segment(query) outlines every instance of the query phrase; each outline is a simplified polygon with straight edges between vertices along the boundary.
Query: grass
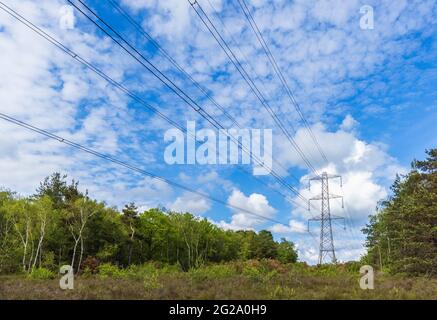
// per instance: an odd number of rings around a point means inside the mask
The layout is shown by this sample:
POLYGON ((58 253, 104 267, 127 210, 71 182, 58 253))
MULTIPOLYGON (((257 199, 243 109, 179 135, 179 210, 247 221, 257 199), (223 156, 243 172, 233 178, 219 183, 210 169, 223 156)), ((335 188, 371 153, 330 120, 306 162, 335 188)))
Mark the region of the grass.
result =
POLYGON ((375 290, 362 290, 359 286, 360 275, 354 266, 343 265, 335 266, 310 267, 303 264, 283 265, 273 260, 257 261, 237 262, 207 266, 185 272, 171 266, 157 266, 150 264, 122 269, 108 265, 102 265, 97 274, 86 273, 75 277, 75 290, 60 290, 59 285, 59 277, 32 277, 19 275, 7 276, 0 276, 0 299, 437 299, 437 278, 394 276, 379 273, 375 275, 375 290))

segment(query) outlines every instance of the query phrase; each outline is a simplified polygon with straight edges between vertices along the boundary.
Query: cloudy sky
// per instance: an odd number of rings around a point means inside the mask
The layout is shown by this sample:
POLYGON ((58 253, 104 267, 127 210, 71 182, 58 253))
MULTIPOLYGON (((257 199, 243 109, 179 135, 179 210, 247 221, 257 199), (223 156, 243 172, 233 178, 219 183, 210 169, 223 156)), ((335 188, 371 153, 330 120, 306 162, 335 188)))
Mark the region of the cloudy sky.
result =
MULTIPOLYGON (((332 214, 347 217, 345 231, 341 222, 334 223, 334 237, 339 260, 357 259, 363 251, 361 229, 375 209, 377 201, 389 195, 389 187, 396 174, 405 172, 413 158, 422 158, 425 149, 437 146, 437 98, 437 3, 432 0, 346 0, 246 0, 247 5, 328 160, 324 160, 294 108, 236 0, 198 0, 200 7, 204 10, 273 109, 286 125, 293 138, 316 170, 343 175, 343 189, 336 180, 329 185, 332 193, 344 195, 345 209, 337 199, 331 202, 332 214), (370 5, 374 11, 374 29, 364 30, 360 26, 360 7, 370 5)), ((158 115, 113 86, 71 56, 60 50, 0 9, 0 112, 6 114, 220 199, 224 202, 283 223, 276 223, 225 206, 86 154, 13 125, 0 119, 0 184, 24 195, 32 194, 41 179, 55 171, 60 171, 75 179, 96 198, 119 207, 134 200, 142 209, 159 206, 203 216, 226 229, 270 229, 277 239, 284 237, 297 243, 301 260, 315 263, 318 253, 318 227, 313 223, 311 234, 306 231, 306 220, 318 213, 305 211, 306 203, 269 176, 252 177, 250 166, 214 165, 169 165, 164 161, 165 131, 173 127, 158 115)), ((140 53, 227 129, 234 125, 196 86, 166 58, 171 57, 229 114, 244 128, 273 129, 273 169, 307 199, 321 192, 318 184, 307 188, 311 172, 201 21, 187 0, 115 0, 167 53, 162 53, 108 2, 86 0, 87 4, 140 53)), ((7 5, 84 59, 181 126, 192 120, 200 128, 212 127, 185 102, 65 0, 1 0, 0 7, 7 5)))

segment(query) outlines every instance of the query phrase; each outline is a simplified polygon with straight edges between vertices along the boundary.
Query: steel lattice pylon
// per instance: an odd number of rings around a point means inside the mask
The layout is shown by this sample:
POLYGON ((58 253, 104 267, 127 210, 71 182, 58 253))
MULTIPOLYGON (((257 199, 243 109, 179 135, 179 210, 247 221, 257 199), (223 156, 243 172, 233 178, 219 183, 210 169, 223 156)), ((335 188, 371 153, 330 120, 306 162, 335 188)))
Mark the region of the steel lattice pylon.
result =
POLYGON ((331 216, 330 207, 330 199, 335 198, 342 198, 343 202, 343 197, 329 193, 329 179, 340 178, 340 182, 342 185, 341 176, 335 175, 330 175, 325 172, 323 172, 321 176, 318 176, 310 179, 311 182, 317 180, 321 182, 321 194, 308 200, 308 208, 310 211, 310 200, 321 200, 321 214, 318 216, 308 220, 308 231, 309 229, 309 221, 321 221, 320 239, 319 252, 319 256, 318 263, 322 264, 326 257, 330 258, 331 262, 335 263, 336 259, 332 229, 332 220, 337 219, 345 219, 342 217, 335 217, 331 216))

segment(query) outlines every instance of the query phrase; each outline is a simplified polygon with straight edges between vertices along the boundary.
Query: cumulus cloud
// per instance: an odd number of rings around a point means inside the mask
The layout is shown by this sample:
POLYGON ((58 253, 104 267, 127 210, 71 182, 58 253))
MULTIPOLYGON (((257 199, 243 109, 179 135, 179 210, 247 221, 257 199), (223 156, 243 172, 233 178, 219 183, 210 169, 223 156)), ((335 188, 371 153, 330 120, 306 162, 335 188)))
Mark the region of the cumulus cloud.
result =
MULTIPOLYGON (((377 142, 370 143, 362 140, 358 137, 359 131, 350 129, 352 123, 354 128, 360 124, 351 117, 346 116, 336 131, 328 132, 322 124, 314 125, 313 130, 319 141, 324 141, 324 149, 330 163, 317 165, 318 172, 325 172, 342 176, 342 188, 339 179, 333 179, 329 181, 329 189, 331 194, 343 196, 345 205, 342 209, 342 201, 338 199, 330 200, 331 215, 346 218, 345 223, 336 220, 333 225, 334 231, 334 242, 337 249, 337 257, 341 262, 357 258, 364 253, 364 235, 360 232, 367 222, 368 215, 374 214, 378 201, 387 197, 388 193, 388 186, 395 177, 396 173, 402 173, 406 171, 396 160, 387 153, 385 145, 377 142), (346 130, 345 123, 349 124, 346 130)), ((297 196, 294 200, 303 206, 293 208, 290 214, 289 226, 274 225, 271 230, 279 234, 288 235, 301 232, 302 236, 297 238, 301 255, 306 261, 317 263, 318 234, 320 231, 319 224, 311 223, 311 233, 306 233, 306 227, 303 221, 310 218, 320 216, 320 202, 314 201, 310 212, 305 209, 306 205, 297 196), (295 220, 297 218, 305 220, 295 220)), ((316 181, 312 181, 310 191, 308 187, 308 179, 313 176, 309 174, 301 177, 300 194, 308 199, 321 193, 321 185, 316 181)), ((282 163, 287 163, 291 166, 304 166, 298 156, 288 153, 284 150, 280 155, 282 163)), ((295 135, 296 141, 302 145, 308 145, 309 141, 308 134, 301 129, 295 135)), ((315 157, 317 151, 313 150, 315 157)))
MULTIPOLYGON (((350 234, 342 237, 338 237, 334 239, 334 243, 337 261, 341 262, 345 262, 359 259, 365 252, 365 249, 362 244, 362 239, 355 237, 351 237, 350 234)), ((318 262, 319 251, 318 240, 318 235, 313 234, 299 239, 296 243, 296 247, 298 251, 299 257, 302 260, 307 262, 311 264, 317 264, 318 262)))
POLYGON ((351 130, 357 126, 358 123, 349 113, 343 120, 340 127, 342 130, 347 131, 351 130))
POLYGON ((76 20, 73 7, 69 5, 63 5, 59 11, 60 14, 59 23, 60 28, 64 30, 74 29, 76 20))
POLYGON ((270 230, 275 233, 281 234, 298 233, 302 234, 307 232, 307 226, 302 222, 295 220, 290 220, 289 222, 289 226, 286 226, 281 224, 277 224, 271 227, 270 230))
MULTIPOLYGON (((359 130, 366 126, 365 118, 399 113, 389 100, 390 86, 420 83, 429 73, 415 69, 410 72, 398 58, 413 55, 415 49, 419 52, 437 13, 437 6, 434 0, 408 1, 372 0, 375 11, 375 29, 367 32, 360 29, 359 1, 321 0, 272 1, 258 0, 249 2, 250 8, 284 75, 330 162, 324 164, 310 136, 301 126, 299 119, 242 13, 235 1, 211 0, 218 13, 209 6, 209 1, 199 0, 276 112, 284 121, 307 156, 319 170, 343 175, 344 185, 341 191, 334 182, 331 191, 344 195, 352 218, 361 221, 372 212, 377 200, 387 195, 387 185, 396 173, 404 170, 389 153, 389 146, 361 136, 359 130), (396 76, 384 73, 394 62, 396 76), (420 79, 407 77, 410 73, 422 75, 420 79), (384 81, 372 77, 383 74, 384 81)), ((232 169, 185 169, 165 167, 162 162, 161 129, 168 129, 169 125, 130 102, 106 83, 2 13, 0 17, 0 85, 1 111, 116 156, 156 173, 181 178, 184 182, 211 193, 218 193, 229 202, 270 217, 276 213, 272 205, 263 194, 264 186, 246 196, 244 179, 235 182, 232 169), (232 190, 236 182, 239 189, 232 190)), ((306 166, 285 138, 280 135, 273 121, 201 23, 186 0, 157 1, 122 0, 121 3, 180 65, 205 87, 216 100, 244 126, 254 128, 274 128, 274 158, 291 172, 307 173, 306 166)), ((163 203, 182 211, 189 210, 200 214, 211 209, 208 202, 149 181, 116 166, 73 151, 58 143, 46 140, 7 124, 0 126, 0 178, 3 184, 25 194, 30 193, 42 178, 53 171, 67 171, 73 178, 79 178, 84 186, 112 204, 135 200, 145 207, 152 207, 163 203)), ((5 1, 6 3, 146 99, 157 105, 165 115, 182 123, 186 120, 200 120, 199 116, 167 90, 154 78, 106 38, 76 12, 71 12, 62 1, 5 1)), ((226 127, 230 126, 219 110, 212 104, 157 51, 141 50, 207 110, 214 114, 226 127)), ((298 234, 304 222, 311 214, 298 208, 292 208, 289 226, 274 226, 275 232, 298 234)), ((231 228, 256 228, 262 224, 262 220, 234 210, 231 222, 220 221, 223 226, 231 228)), ((143 45, 143 39, 130 28, 122 28, 121 33, 143 45)), ((123 18, 94 1, 96 11, 111 15, 110 21, 123 18)), ((299 190, 306 197, 313 195, 305 189, 308 175, 304 175, 299 190)), ((305 249, 304 259, 314 258, 314 252, 305 249)), ((335 201, 332 208, 337 214, 340 209, 335 201)), ((417 95, 426 86, 417 85, 417 95)))
POLYGON ((256 216, 244 211, 238 211, 237 209, 233 209, 233 213, 230 224, 224 221, 220 221, 219 225, 225 228, 234 230, 245 229, 252 229, 266 222, 262 217, 268 218, 272 218, 277 211, 269 204, 268 200, 263 194, 253 193, 247 197, 241 190, 234 189, 227 201, 229 205, 241 208, 254 213, 259 216, 256 216))
MULTIPOLYGON (((126 99, 107 87, 107 82, 97 77, 82 65, 12 18, 2 11, 0 17, 0 77, 7 78, 0 86, 1 111, 9 115, 74 141, 91 147, 101 152, 115 155, 120 151, 120 140, 134 150, 136 139, 134 132, 139 126, 133 123, 127 128, 125 121, 132 116, 126 108, 126 99)), ((0 163, 2 184, 24 194, 32 193, 34 189, 43 178, 55 171, 68 172, 71 178, 80 179, 84 188, 93 189, 100 185, 99 194, 109 196, 104 199, 113 204, 121 204, 114 193, 113 183, 104 183, 111 175, 103 172, 115 168, 111 164, 67 147, 60 143, 42 137, 7 123, 0 125, 0 143, 4 151, 0 157, 0 163), (95 173, 100 171, 100 175, 89 178, 95 173), (108 189, 113 191, 106 195, 108 189)), ((78 53, 92 63, 99 66, 117 80, 123 79, 124 70, 129 70, 129 63, 104 39, 76 28, 76 19, 73 11, 61 1, 42 1, 37 4, 32 1, 7 2, 12 8, 78 53), (110 70, 104 64, 111 60, 110 70)), ((132 186, 125 170, 118 169, 112 173, 112 178, 116 176, 127 185, 132 186)), ((144 155, 144 145, 137 153, 144 155)), ((141 179, 137 179, 138 187, 141 187, 141 179)))
POLYGON ((203 214, 211 208, 211 203, 205 198, 195 194, 191 193, 186 193, 181 196, 176 198, 176 200, 172 203, 170 203, 166 206, 170 209, 177 212, 187 212, 199 215, 203 214))
MULTIPOLYGON (((394 158, 389 155, 382 144, 365 142, 358 137, 354 131, 343 131, 344 123, 351 121, 347 116, 337 131, 329 132, 321 125, 314 126, 313 131, 319 141, 324 141, 323 149, 329 160, 328 164, 321 164, 315 168, 320 172, 325 171, 334 174, 342 175, 343 181, 343 188, 338 182, 332 181, 330 188, 332 193, 344 196, 353 218, 365 218, 374 212, 377 202, 387 196, 387 183, 391 182, 395 177, 396 172, 401 173, 405 171, 394 158)), ((284 147, 283 151, 278 149, 280 162, 286 163, 290 166, 304 166, 300 157, 284 147)), ((307 190, 309 174, 303 177, 300 191, 306 198, 310 198, 321 187, 317 183, 313 183, 311 191, 307 190)), ((310 138, 305 130, 301 129, 295 135, 296 142, 300 145, 309 145, 310 138)), ((300 208, 296 208, 296 212, 298 212, 303 216, 308 217, 309 213, 300 208)), ((312 153, 308 152, 310 159, 317 157, 317 150, 313 148, 312 153)), ((333 201, 333 209, 338 210, 339 202, 333 201)), ((357 125, 355 119, 353 125, 357 125)))
POLYGON ((155 36, 165 36, 173 40, 177 40, 182 36, 188 34, 190 25, 189 22, 190 17, 189 12, 190 8, 187 1, 174 0, 160 1, 154 1, 156 0, 149 1, 127 0, 123 0, 123 3, 135 10, 147 9, 154 13, 153 14, 148 21, 144 21, 144 25, 149 28, 152 28, 152 31, 155 36))

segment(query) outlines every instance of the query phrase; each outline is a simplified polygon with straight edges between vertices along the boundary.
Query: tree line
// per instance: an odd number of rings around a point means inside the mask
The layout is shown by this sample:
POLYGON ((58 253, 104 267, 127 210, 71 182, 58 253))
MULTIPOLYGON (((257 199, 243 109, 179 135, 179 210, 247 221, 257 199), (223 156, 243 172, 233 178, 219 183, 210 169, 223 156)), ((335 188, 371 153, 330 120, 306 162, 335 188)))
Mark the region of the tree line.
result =
MULTIPOLYGON (((197 217, 189 213, 179 213, 156 208, 140 212, 134 203, 128 204, 120 211, 90 197, 88 192, 81 192, 77 181, 67 181, 67 176, 55 173, 42 181, 33 196, 23 197, 9 190, 0 191, 0 273, 29 273, 41 267, 56 271, 64 264, 72 265, 77 273, 88 267, 92 268, 101 263, 111 263, 122 268, 151 261, 178 265, 185 271, 205 264, 241 260, 271 258, 286 263, 296 262, 298 258, 294 244, 284 239, 277 243, 269 231, 241 231, 224 230, 206 219, 197 217)), ((391 188, 391 196, 379 203, 376 213, 369 217, 369 222, 363 230, 366 236, 367 253, 361 261, 388 272, 421 275, 437 275, 437 148, 427 151, 428 158, 422 161, 413 161, 411 171, 406 175, 398 176, 391 188)))
POLYGON ((392 194, 388 199, 381 201, 376 214, 370 217, 370 221, 363 231, 367 236, 366 244, 368 252, 364 259, 367 263, 377 265, 380 269, 395 273, 405 273, 419 275, 437 275, 437 149, 432 149, 427 152, 427 158, 423 161, 413 161, 410 172, 403 176, 398 176, 391 188, 392 194))
POLYGON ((37 268, 45 268, 55 271, 63 264, 73 265, 75 273, 100 263, 111 263, 121 267, 153 261, 171 264, 177 264, 184 270, 198 267, 205 263, 267 258, 276 259, 284 263, 297 262, 297 252, 292 242, 282 239, 279 243, 274 240, 271 232, 264 230, 258 232, 225 230, 213 224, 206 219, 197 217, 189 213, 181 213, 157 209, 152 209, 140 212, 134 203, 127 204, 120 212, 115 208, 91 198, 87 192, 81 192, 76 181, 68 182, 66 174, 54 173, 41 182, 34 195, 27 197, 21 197, 15 193, 7 190, 0 192, 0 273, 30 273, 37 268))

